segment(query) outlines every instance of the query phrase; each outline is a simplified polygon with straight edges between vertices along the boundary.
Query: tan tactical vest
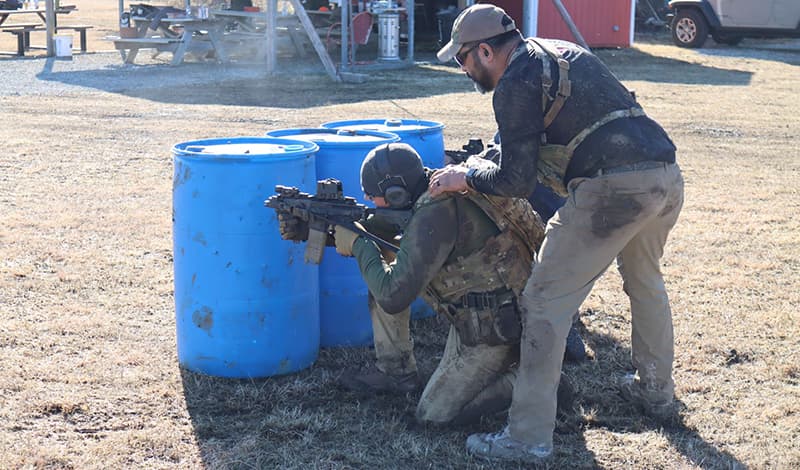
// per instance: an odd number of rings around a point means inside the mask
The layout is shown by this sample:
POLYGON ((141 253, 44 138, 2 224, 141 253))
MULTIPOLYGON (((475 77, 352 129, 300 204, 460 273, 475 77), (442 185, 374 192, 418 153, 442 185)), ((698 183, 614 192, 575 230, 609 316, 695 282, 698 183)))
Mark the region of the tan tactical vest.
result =
MULTIPOLYGON (((513 61, 517 56, 531 49, 536 50, 536 56, 542 63, 543 70, 542 77, 542 109, 547 111, 544 117, 545 130, 550 126, 571 94, 571 83, 569 79, 570 64, 566 59, 562 58, 557 49, 545 41, 529 37, 526 41, 527 48, 518 48, 512 55, 509 62, 513 61), (551 97, 549 91, 553 84, 550 69, 551 63, 548 57, 558 64, 559 72, 558 88, 555 97, 551 97), (549 110, 547 110, 548 103, 552 103, 549 110)), ((561 196, 566 196, 568 193, 564 183, 567 168, 575 150, 592 132, 609 122, 616 119, 627 117, 644 116, 645 112, 641 108, 635 107, 630 109, 615 110, 605 115, 573 137, 567 145, 549 144, 544 141, 540 146, 540 151, 537 169, 537 174, 539 181, 561 196)))
MULTIPOLYGON (((544 224, 539 216, 525 199, 493 196, 470 191, 461 197, 474 203, 490 218, 500 231, 498 235, 489 238, 483 248, 465 257, 460 257, 453 263, 446 264, 440 272, 431 282, 429 292, 422 296, 433 305, 440 302, 459 304, 464 294, 504 291, 518 295, 522 292, 530 275, 534 259, 544 237, 544 224)), ((473 156, 463 164, 469 167, 482 167, 495 164, 473 156)), ((431 202, 432 198, 426 191, 415 204, 415 210, 431 202)), ((457 204, 464 203, 457 200, 457 204)))

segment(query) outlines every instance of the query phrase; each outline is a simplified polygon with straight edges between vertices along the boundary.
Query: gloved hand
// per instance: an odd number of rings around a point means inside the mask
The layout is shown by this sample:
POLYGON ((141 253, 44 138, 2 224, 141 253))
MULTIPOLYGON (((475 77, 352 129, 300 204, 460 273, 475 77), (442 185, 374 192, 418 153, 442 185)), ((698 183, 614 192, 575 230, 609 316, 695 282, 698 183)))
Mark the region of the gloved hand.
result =
POLYGON ((343 256, 352 257, 353 255, 352 248, 355 241, 359 235, 356 233, 340 225, 336 225, 335 228, 334 235, 337 254, 338 253, 343 256))
POLYGON ((286 212, 278 212, 279 228, 280 234, 282 239, 298 242, 299 241, 304 241, 308 239, 309 228, 307 222, 286 212))

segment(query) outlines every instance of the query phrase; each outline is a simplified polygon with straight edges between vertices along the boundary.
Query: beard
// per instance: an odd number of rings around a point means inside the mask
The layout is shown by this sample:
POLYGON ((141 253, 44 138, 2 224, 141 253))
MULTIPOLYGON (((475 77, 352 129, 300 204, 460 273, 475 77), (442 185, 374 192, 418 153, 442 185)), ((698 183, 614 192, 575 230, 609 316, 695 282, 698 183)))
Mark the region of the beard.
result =
POLYGON ((467 77, 472 80, 475 90, 482 94, 493 91, 494 87, 488 75, 489 75, 487 70, 481 63, 476 61, 476 69, 474 74, 466 73, 467 77))
POLYGON ((486 93, 491 90, 488 90, 471 76, 467 73, 468 76, 473 82, 474 89, 481 94, 486 94, 486 93))

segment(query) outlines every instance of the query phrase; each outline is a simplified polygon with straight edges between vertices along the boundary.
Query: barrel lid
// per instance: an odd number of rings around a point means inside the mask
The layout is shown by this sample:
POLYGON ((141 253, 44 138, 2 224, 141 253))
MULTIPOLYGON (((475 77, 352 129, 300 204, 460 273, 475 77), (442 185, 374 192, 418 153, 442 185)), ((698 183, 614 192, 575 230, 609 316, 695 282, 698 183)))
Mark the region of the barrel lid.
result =
POLYGON ((320 148, 311 141, 288 139, 282 139, 270 137, 236 137, 234 138, 208 139, 192 141, 176 144, 173 148, 173 153, 179 156, 205 158, 209 157, 242 158, 250 159, 266 157, 270 158, 304 156, 315 152, 320 148))
POLYGON ((371 148, 377 145, 384 143, 396 142, 400 140, 398 136, 393 133, 362 129, 341 129, 319 128, 297 128, 295 129, 281 129, 268 132, 267 135, 273 137, 289 137, 293 139, 301 139, 316 143, 321 148, 328 146, 337 146, 348 145, 359 146, 364 145, 371 148))
POLYGON ((369 130, 388 132, 394 133, 401 136, 406 135, 413 135, 440 131, 444 128, 444 124, 438 122, 413 119, 402 119, 390 118, 388 119, 375 119, 355 120, 335 121, 322 124, 324 128, 338 129, 369 130))

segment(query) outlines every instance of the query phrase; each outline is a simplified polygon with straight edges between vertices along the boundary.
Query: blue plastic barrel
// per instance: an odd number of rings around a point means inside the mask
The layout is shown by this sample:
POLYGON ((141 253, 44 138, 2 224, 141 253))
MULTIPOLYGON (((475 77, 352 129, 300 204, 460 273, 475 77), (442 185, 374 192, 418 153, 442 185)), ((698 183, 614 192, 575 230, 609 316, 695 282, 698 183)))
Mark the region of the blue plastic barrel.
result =
MULTIPOLYGON (((444 124, 433 121, 410 119, 389 119, 374 119, 335 121, 322 124, 322 127, 337 129, 361 129, 381 131, 394 133, 400 137, 400 141, 409 145, 419 153, 424 165, 429 168, 441 168, 444 163, 444 147, 443 134, 444 124)), ((411 315, 413 319, 425 318, 435 315, 434 310, 419 297, 411 304, 411 315)))
MULTIPOLYGON (((320 347, 368 345, 372 343, 372 326, 368 306, 368 292, 355 259, 339 256, 333 247, 326 247, 319 270, 320 306, 320 347)), ((342 181, 344 194, 356 198, 361 204, 366 203, 360 184, 360 169, 362 161, 369 151, 378 145, 398 141, 399 137, 390 133, 362 130, 341 130, 321 128, 275 130, 268 132, 267 136, 309 140, 319 146, 316 161, 318 179, 335 178, 342 181)))
POLYGON ((317 359, 319 347, 318 267, 303 263, 303 245, 281 240, 275 211, 264 206, 265 199, 274 194, 275 184, 295 186, 312 193, 316 185, 315 160, 316 144, 302 141, 257 137, 202 140, 180 143, 173 147, 173 230, 175 299, 178 357, 180 365, 192 371, 220 377, 253 378, 294 372, 310 365, 317 359))
POLYGON ((444 124, 438 122, 412 119, 389 119, 372 119, 335 121, 322 124, 323 128, 365 130, 369 130, 394 133, 400 137, 400 141, 409 145, 419 153, 423 162, 424 166, 431 168, 441 168, 444 164, 444 145, 443 134, 444 124))

